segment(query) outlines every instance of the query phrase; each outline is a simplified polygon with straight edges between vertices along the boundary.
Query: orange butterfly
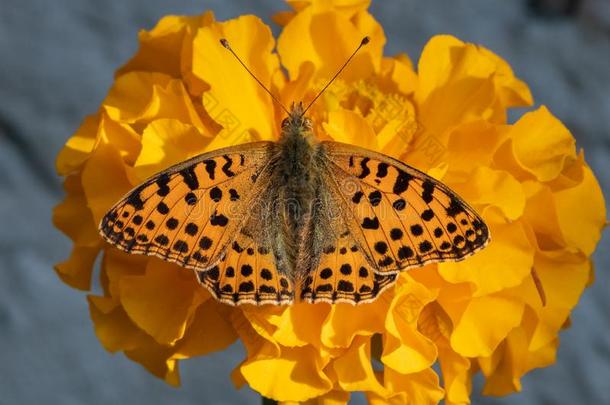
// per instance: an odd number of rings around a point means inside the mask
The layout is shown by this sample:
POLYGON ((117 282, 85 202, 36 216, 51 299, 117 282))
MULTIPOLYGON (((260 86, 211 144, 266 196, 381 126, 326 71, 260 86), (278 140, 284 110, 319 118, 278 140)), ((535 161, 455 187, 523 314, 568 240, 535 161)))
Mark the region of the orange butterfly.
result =
MULTIPOLYGON (((486 246, 490 239, 488 228, 475 211, 446 186, 425 174, 388 156, 362 148, 330 141, 318 142, 313 134, 311 121, 304 115, 319 95, 305 109, 302 104, 293 105, 283 123, 279 142, 256 142, 217 150, 201 155, 162 171, 131 191, 109 211, 100 224, 100 232, 106 241, 129 253, 150 255, 194 270, 199 280, 219 301, 230 304, 289 304, 294 301, 296 288, 299 299, 312 303, 319 302, 360 304, 370 302, 395 282, 400 271, 436 262, 461 260, 486 246)), ((369 41, 365 39, 323 90, 333 81, 361 47, 369 41)), ((226 41, 222 39, 222 44, 237 57, 226 41)))

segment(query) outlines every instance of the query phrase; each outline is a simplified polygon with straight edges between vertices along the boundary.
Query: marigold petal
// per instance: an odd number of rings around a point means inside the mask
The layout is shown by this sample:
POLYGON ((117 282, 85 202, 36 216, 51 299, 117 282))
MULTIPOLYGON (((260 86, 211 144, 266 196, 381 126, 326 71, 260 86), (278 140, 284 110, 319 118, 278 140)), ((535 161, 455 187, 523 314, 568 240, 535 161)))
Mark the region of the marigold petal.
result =
POLYGON ((540 181, 548 181, 556 178, 562 170, 567 159, 576 159, 575 141, 568 129, 543 106, 533 112, 526 113, 512 126, 508 135, 513 141, 513 152, 516 159, 523 168, 532 174, 540 181))
POLYGON ((538 248, 544 250, 555 250, 560 248, 566 246, 560 227, 558 214, 554 196, 551 188, 544 184, 533 181, 526 181, 522 183, 527 199, 523 216, 523 220, 531 227, 535 235, 538 248))
POLYGON ((83 191, 80 175, 73 175, 66 177, 64 183, 64 189, 66 193, 66 198, 53 209, 53 224, 66 235, 76 244, 80 246, 98 246, 100 243, 100 238, 97 231, 97 227, 92 218, 91 212, 87 206, 87 201, 83 191))
POLYGON ((120 298, 126 312, 135 323, 161 344, 172 344, 182 337, 196 310, 203 300, 208 297, 195 280, 194 272, 163 261, 152 258, 148 261, 145 275, 125 276, 120 279, 120 298))
POLYGON ((337 111, 333 111, 328 114, 328 121, 322 125, 325 131, 334 141, 352 144, 365 148, 373 150, 377 150, 376 135, 371 127, 362 116, 362 115, 352 111, 342 109, 337 111))
POLYGON ((218 41, 222 38, 226 38, 235 52, 262 83, 270 89, 272 76, 279 68, 278 56, 272 53, 275 43, 270 30, 260 19, 254 16, 243 16, 238 18, 199 29, 193 44, 193 71, 195 75, 210 85, 211 89, 203 95, 204 106, 208 114, 225 129, 216 136, 223 140, 226 146, 251 140, 249 130, 253 130, 256 139, 276 139, 278 126, 274 116, 274 106, 270 97, 248 73, 218 41))
POLYGON ((100 246, 83 246, 75 245, 69 257, 66 261, 59 263, 54 266, 55 271, 64 283, 74 288, 82 290, 90 290, 91 278, 93 266, 100 250, 100 246))
POLYGON ((123 308, 118 301, 112 298, 89 295, 88 299, 90 315, 94 325, 96 335, 106 350, 113 352, 129 350, 135 349, 144 343, 150 341, 150 337, 135 325, 132 320, 128 317, 123 308))
MULTIPOLYGON (((391 392, 402 394, 393 398, 391 396, 387 398, 387 402, 380 402, 378 398, 376 402, 371 401, 371 403, 407 404, 412 405, 434 405, 439 403, 445 394, 439 384, 439 379, 436 373, 432 369, 428 368, 417 373, 403 374, 397 372, 390 368, 386 368, 383 373, 385 387, 391 392)), ((373 393, 367 393, 368 399, 373 399, 376 395, 373 393)))
POLYGON ((154 86, 165 86, 173 79, 169 76, 161 73, 141 72, 130 72, 116 78, 115 82, 109 92, 106 98, 103 102, 103 107, 110 118, 116 121, 130 123, 135 122, 141 118, 153 118, 158 109, 159 101, 154 95, 154 86))
POLYGON ((93 220, 95 224, 99 224, 102 218, 113 205, 122 198, 124 194, 134 186, 127 173, 129 169, 124 163, 118 151, 113 147, 106 144, 101 144, 90 157, 84 167, 82 173, 82 180, 84 192, 89 207, 93 216, 93 220))
POLYGON ((336 374, 336 381, 340 388, 345 391, 370 391, 378 393, 380 395, 386 395, 388 394, 384 386, 378 381, 371 362, 371 339, 367 337, 357 336, 348 349, 339 357, 334 360, 331 367, 336 374))
POLYGON ((86 117, 78 129, 68 140, 57 156, 56 163, 56 169, 59 175, 65 176, 80 168, 89 156, 97 144, 97 136, 100 114, 94 114, 86 117))
POLYGON ((488 221, 492 242, 483 250, 462 262, 446 262, 439 264, 439 272, 444 279, 452 283, 471 282, 476 286, 476 296, 480 296, 518 285, 530 274, 534 258, 534 249, 530 244, 523 226, 519 221, 506 224, 488 221))
POLYGON ((483 120, 480 120, 462 125, 456 128, 450 133, 447 145, 443 155, 443 160, 447 162, 451 171, 456 172, 469 172, 479 166, 491 166, 494 154, 504 138, 500 127, 483 120))
POLYGON ((310 346, 299 348, 282 348, 281 354, 279 358, 246 360, 240 367, 241 372, 249 385, 263 396, 280 401, 302 401, 319 396, 331 390, 332 382, 322 371, 323 365, 316 349, 310 346))
POLYGON ((314 309, 310 304, 304 303, 296 303, 285 309, 278 315, 270 318, 269 322, 277 327, 272 337, 280 344, 287 347, 303 346, 310 345, 317 346, 321 345, 321 328, 331 309, 328 305, 321 305, 314 309))
POLYGON ((178 366, 179 361, 171 357, 174 349, 162 346, 153 341, 146 345, 141 345, 132 350, 125 351, 125 355, 132 360, 142 365, 152 374, 162 379, 168 384, 175 386, 180 386, 180 378, 178 366))
POLYGON ((396 296, 392 301, 385 320, 385 330, 383 344, 383 353, 381 360, 385 365, 402 374, 418 372, 431 366, 437 358, 437 351, 434 343, 418 331, 417 320, 422 309, 433 297, 425 287, 413 280, 400 282, 396 290, 396 296))
POLYGON ((101 265, 101 279, 105 294, 109 295, 114 298, 120 299, 120 282, 123 276, 138 275, 142 275, 145 273, 147 264, 149 260, 147 256, 129 254, 120 250, 107 245, 103 257, 101 265))
POLYGON ((465 311, 457 318, 452 319, 455 326, 450 339, 453 350, 465 357, 489 357, 500 343, 514 327, 520 324, 524 308, 524 303, 498 294, 472 298, 467 304, 465 311))
POLYGON ((205 355, 214 352, 222 350, 234 343, 238 336, 228 319, 224 316, 225 309, 222 304, 213 299, 208 299, 199 306, 195 312, 192 320, 182 339, 176 345, 176 353, 173 357, 182 358, 187 358, 205 355))
MULTIPOLYGON (((556 252, 542 252, 537 255, 534 267, 544 289, 547 302, 543 307, 533 282, 528 286, 526 299, 529 306, 536 310, 538 318, 528 346, 529 351, 535 351, 552 342, 568 318, 570 312, 577 303, 588 282, 592 266, 590 261, 578 255, 560 251, 556 252)), ((521 294, 525 293, 522 288, 521 294)))
POLYGON ((445 392, 445 403, 448 405, 469 404, 471 391, 472 379, 470 371, 471 365, 470 360, 458 354, 448 347, 439 347, 439 358, 440 368, 442 373, 445 392))
POLYGON ((356 335, 367 336, 382 332, 384 329, 385 315, 389 309, 389 301, 380 299, 366 305, 357 307, 347 304, 335 304, 330 307, 330 311, 320 331, 321 339, 323 345, 330 348, 342 348, 349 347, 356 335))
POLYGON ((592 254, 601 237, 601 233, 606 223, 606 208, 604 198, 598 182, 589 167, 585 165, 583 181, 577 186, 559 191, 555 193, 555 202, 560 226, 564 238, 569 245, 577 248, 588 256, 592 254))
POLYGON ((189 124, 185 124, 178 120, 174 119, 159 119, 151 122, 144 130, 142 137, 142 149, 134 165, 137 175, 143 180, 156 173, 167 168, 204 152, 212 139, 203 135, 197 127, 189 124))
POLYGON ((431 38, 422 51, 418 67, 420 81, 417 93, 418 99, 423 100, 432 94, 434 90, 451 82, 469 78, 489 78, 493 80, 494 87, 503 104, 500 108, 530 105, 533 101, 527 86, 515 77, 509 65, 499 57, 483 47, 472 44, 465 43, 454 37, 447 35, 439 35, 431 38))
POLYGON ((200 27, 210 25, 214 20, 213 12, 209 11, 199 16, 176 16, 172 15, 161 18, 155 27, 149 31, 140 31, 139 36, 140 46, 138 52, 122 67, 117 72, 117 76, 133 71, 143 71, 163 73, 176 78, 180 78, 186 67, 190 66, 190 60, 191 54, 184 52, 184 48, 188 42, 192 41, 196 31, 200 27))
POLYGON ((508 220, 516 220, 521 216, 524 210, 526 201, 522 185, 508 172, 501 170, 494 170, 487 167, 479 167, 472 172, 465 183, 458 184, 454 184, 453 188, 456 192, 470 203, 476 206, 493 206, 499 208, 508 220))
POLYGON ((558 343, 557 340, 546 346, 536 351, 523 350, 528 344, 528 337, 526 332, 521 328, 515 328, 508 336, 506 340, 496 351, 489 361, 480 360, 481 369, 487 378, 483 391, 483 395, 493 395, 498 396, 512 394, 510 393, 521 391, 521 384, 520 379, 525 373, 534 368, 547 366, 554 363, 558 343))
POLYGON ((363 15, 354 22, 347 17, 332 11, 308 7, 296 15, 284 28, 278 39, 278 51, 281 56, 283 65, 287 68, 290 77, 297 77, 301 64, 309 60, 316 66, 316 78, 330 78, 352 53, 365 35, 370 36, 370 43, 362 49, 342 74, 342 78, 347 81, 365 77, 380 69, 383 46, 385 42, 385 37, 379 25, 372 17, 363 15), (327 39, 333 37, 333 42, 327 39))

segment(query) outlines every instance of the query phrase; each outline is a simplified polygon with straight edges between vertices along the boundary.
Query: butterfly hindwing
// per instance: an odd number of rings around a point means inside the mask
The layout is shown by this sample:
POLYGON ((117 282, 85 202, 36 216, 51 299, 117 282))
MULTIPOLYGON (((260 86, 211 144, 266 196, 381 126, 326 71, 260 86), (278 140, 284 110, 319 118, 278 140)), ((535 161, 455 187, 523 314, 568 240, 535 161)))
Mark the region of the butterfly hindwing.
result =
POLYGON ((288 277, 279 273, 271 246, 256 235, 248 232, 249 227, 244 227, 222 255, 220 262, 207 271, 197 272, 199 280, 219 301, 232 305, 249 304, 261 305, 266 304, 282 305, 293 303, 293 286, 288 277))
POLYGON ((373 301, 383 291, 395 282, 397 275, 393 274, 384 275, 376 273, 366 259, 352 235, 343 222, 343 228, 337 226, 335 234, 339 236, 334 241, 330 240, 322 249, 320 256, 313 271, 304 280, 301 292, 301 298, 306 301, 312 303, 318 302, 359 304, 373 301))
POLYGON ((380 274, 390 274, 410 268, 436 262, 460 260, 483 248, 489 241, 489 231, 484 222, 472 208, 446 186, 431 177, 388 156, 354 146, 333 142, 324 142, 323 146, 326 151, 329 181, 333 183, 335 192, 340 195, 344 203, 343 215, 346 222, 359 233, 359 244, 375 271, 380 274))
POLYGON ((191 269, 206 270, 218 261, 222 252, 230 242, 242 225, 248 204, 264 181, 260 174, 265 170, 273 144, 268 142, 261 142, 227 148, 204 154, 172 167, 154 176, 130 192, 107 213, 100 225, 100 233, 106 241, 126 252, 155 256, 191 269))

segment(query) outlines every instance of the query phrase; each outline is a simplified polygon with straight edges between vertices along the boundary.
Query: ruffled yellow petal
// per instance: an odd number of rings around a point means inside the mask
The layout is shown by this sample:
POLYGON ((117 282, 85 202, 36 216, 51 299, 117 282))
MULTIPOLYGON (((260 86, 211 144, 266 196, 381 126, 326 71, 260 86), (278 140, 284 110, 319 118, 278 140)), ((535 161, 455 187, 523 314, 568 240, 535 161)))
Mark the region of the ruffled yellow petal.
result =
POLYGON ((240 370, 244 377, 252 388, 266 397, 281 401, 302 401, 322 395, 331 390, 333 382, 321 371, 324 366, 318 352, 311 346, 299 348, 282 348, 280 356, 276 358, 247 360, 241 365, 240 370))
POLYGON ((188 328, 185 332, 184 336, 176 345, 176 353, 173 357, 180 358, 188 358, 205 355, 214 352, 223 350, 233 343, 238 337, 230 322, 226 317, 227 309, 213 299, 208 299, 198 307, 188 328))
POLYGON ((591 255, 600 239, 602 230, 606 222, 606 211, 604 199, 600 186, 589 167, 585 166, 583 180, 579 185, 555 193, 555 204, 557 208, 559 223, 563 236, 570 246, 574 246, 587 255, 591 255))
POLYGON ((426 405, 438 404, 443 397, 444 393, 439 384, 439 380, 437 374, 431 369, 426 369, 418 373, 406 374, 401 374, 396 372, 390 368, 384 370, 384 385, 391 392, 397 393, 399 395, 392 395, 385 400, 388 402, 381 402, 379 397, 373 393, 367 393, 370 402, 378 404, 385 403, 393 404, 426 405))
POLYGON ((487 376, 487 380, 483 390, 483 394, 499 396, 521 391, 521 384, 520 379, 522 375, 534 368, 547 366, 554 363, 558 343, 557 340, 546 346, 536 351, 531 351, 523 350, 527 345, 528 337, 526 332, 523 329, 519 328, 512 331, 508 336, 506 340, 496 351, 490 359, 480 359, 479 363, 483 372, 487 376))
POLYGON ((116 121, 126 123, 146 123, 154 119, 171 118, 194 125, 203 131, 204 125, 182 81, 174 79, 167 75, 159 73, 141 72, 129 72, 117 78, 115 83, 103 103, 104 108, 109 117, 116 121))
POLYGON ((165 346, 161 346, 155 343, 151 343, 147 345, 139 345, 136 349, 125 351, 125 355, 132 360, 139 363, 147 369, 152 374, 162 379, 168 384, 175 386, 180 386, 180 379, 178 365, 178 360, 173 358, 173 349, 165 346))
POLYGON ((67 175, 80 168, 99 145, 100 143, 111 144, 119 153, 126 163, 132 164, 140 149, 140 136, 128 126, 116 122, 110 119, 104 112, 96 115, 87 117, 79 129, 62 150, 58 156, 56 166, 59 174, 63 175, 67 175))
POLYGON ((566 127, 543 106, 536 111, 525 114, 512 126, 508 135, 513 141, 514 156, 522 167, 533 175, 540 181, 548 181, 557 177, 564 167, 566 160, 576 158, 575 141, 566 127))
POLYGON ((132 255, 106 246, 101 266, 101 277, 102 285, 106 294, 117 299, 120 299, 120 284, 121 280, 124 276, 137 275, 142 275, 145 273, 147 264, 149 259, 147 257, 139 255, 132 255))
POLYGON ((471 282, 476 286, 476 296, 481 296, 519 285, 525 277, 529 277, 534 259, 534 250, 528 240, 526 232, 520 222, 515 222, 506 224, 488 221, 492 240, 488 247, 464 261, 458 262, 447 262, 439 264, 439 272, 444 279, 452 283, 471 282))
POLYGON ((76 245, 73 249, 69 257, 66 261, 56 264, 54 268, 56 272, 63 282, 74 288, 82 290, 90 290, 92 268, 100 250, 99 246, 82 246, 76 245))
POLYGON ((468 404, 470 400, 471 385, 470 360, 458 354, 451 348, 449 339, 453 328, 451 319, 439 304, 435 301, 425 306, 418 320, 418 327, 425 335, 435 343, 438 349, 438 360, 440 364, 440 369, 442 373, 445 392, 445 402, 448 404, 468 404))
POLYGON ((245 142, 255 139, 273 139, 277 137, 278 121, 274 118, 275 110, 270 97, 224 47, 218 42, 222 38, 226 38, 235 52, 263 84, 270 88, 271 78, 279 68, 278 56, 271 52, 275 45, 270 29, 256 16, 244 16, 222 23, 215 23, 199 30, 193 44, 193 73, 211 87, 203 96, 204 107, 209 115, 224 128, 216 137, 226 146, 245 142))
POLYGON ((129 350, 135 349, 144 343, 149 341, 150 337, 135 325, 127 315, 118 301, 112 298, 95 296, 89 295, 88 299, 91 318, 94 324, 96 335, 106 350, 113 352, 129 350))
POLYGON ((198 28, 210 25, 214 20, 213 13, 209 11, 199 16, 164 16, 151 31, 140 31, 139 36, 140 48, 134 57, 125 65, 117 71, 117 76, 133 71, 142 71, 163 73, 178 79, 183 75, 188 75, 192 59, 192 41, 198 28))
POLYGON ((538 247, 543 250, 554 250, 566 246, 566 243, 561 232, 557 210, 555 203, 555 198, 550 187, 534 181, 527 181, 523 183, 523 188, 527 197, 526 207, 524 211, 523 218, 532 229, 535 234, 538 247))
POLYGON ((361 115, 355 112, 347 110, 340 110, 329 113, 328 118, 328 122, 324 123, 323 127, 325 131, 334 141, 353 144, 365 148, 375 150, 377 149, 376 135, 371 127, 361 115))
POLYGON ((145 275, 123 276, 120 282, 120 292, 121 302, 127 314, 134 322, 139 327, 161 344, 171 344, 183 337, 188 324, 191 322, 197 308, 209 295, 195 282, 195 276, 192 271, 152 258, 148 262, 145 275))
POLYGON ((361 307, 357 307, 347 304, 340 304, 331 306, 329 314, 320 330, 321 340, 324 346, 331 348, 345 348, 350 346, 357 335, 364 336, 371 336, 384 330, 385 319, 389 309, 390 302, 380 299, 361 307))
POLYGON ((400 283, 396 290, 396 295, 391 304, 386 317, 382 361, 385 365, 402 374, 408 374, 421 371, 431 366, 436 359, 437 353, 435 344, 417 330, 417 320, 422 309, 433 297, 424 286, 410 279, 406 279, 400 283))
POLYGON ((446 148, 442 145, 436 153, 437 158, 441 157, 448 163, 450 171, 458 173, 463 172, 469 172, 478 167, 491 166, 495 152, 504 139, 503 134, 503 128, 481 120, 459 126, 450 133, 446 148))
POLYGON ((547 301, 547 305, 543 307, 535 287, 530 285, 521 293, 530 307, 534 308, 537 314, 538 321, 535 325, 528 348, 531 351, 536 351, 549 344, 556 338, 558 333, 567 320, 571 311, 577 303, 588 282, 592 267, 590 261, 579 255, 560 251, 554 252, 538 253, 534 267, 544 289, 547 301))
POLYGON ((301 303, 297 303, 282 311, 277 315, 269 317, 269 322, 276 327, 272 335, 273 339, 283 346, 290 347, 312 345, 316 347, 322 345, 321 338, 321 327, 328 315, 331 308, 326 305, 318 307, 313 311, 309 304, 301 303))
POLYGON ((278 40, 278 51, 282 58, 283 65, 287 68, 290 77, 297 77, 302 64, 307 61, 313 63, 316 69, 316 78, 330 78, 353 52, 364 36, 369 36, 371 40, 369 44, 359 52, 350 65, 342 74, 342 78, 347 81, 368 76, 375 71, 379 71, 385 37, 379 24, 369 15, 363 12, 357 18, 351 19, 345 15, 329 10, 327 6, 308 7, 296 15, 284 28, 278 40), (327 40, 332 37, 332 41, 327 40))
POLYGON ((345 391, 370 391, 378 393, 380 395, 388 395, 387 391, 378 380, 371 362, 371 354, 370 339, 360 336, 358 336, 347 350, 331 364, 332 370, 336 375, 336 380, 340 388, 345 391))
POLYGON ((93 220, 91 213, 87 206, 87 200, 84 194, 80 175, 67 176, 64 182, 64 189, 67 195, 64 201, 55 207, 53 211, 53 224, 73 241, 80 246, 86 246, 91 247, 100 245, 100 239, 96 225, 93 220))
POLYGON ((65 176, 80 168, 93 150, 97 143, 97 132, 100 116, 97 114, 86 117, 79 128, 68 140, 57 156, 56 163, 56 169, 59 175, 65 176))
POLYGON ((466 357, 489 356, 514 327, 520 324, 524 308, 524 303, 498 294, 473 298, 468 302, 463 313, 454 315, 449 312, 455 326, 450 339, 452 348, 458 353, 466 357))
POLYGON ((428 97, 438 88, 453 82, 469 78, 491 78, 498 95, 503 103, 503 107, 522 106, 531 105, 532 99, 529 89, 524 83, 516 78, 506 62, 490 51, 480 46, 465 43, 454 37, 447 35, 439 35, 432 38, 426 45, 421 55, 418 68, 420 81, 417 97, 422 100, 428 97))
POLYGON ((470 397, 472 381, 470 372, 471 360, 461 356, 448 347, 443 347, 439 349, 439 357, 440 367, 443 377, 445 392, 445 402, 447 405, 470 404, 470 397))
POLYGON ((139 178, 143 180, 156 173, 167 168, 204 152, 212 139, 203 135, 198 128, 192 125, 183 123, 175 119, 160 119, 151 122, 145 129, 142 136, 142 149, 135 163, 136 172, 139 178))
POLYGON ((84 167, 82 173, 82 180, 84 192, 89 207, 93 215, 93 220, 95 224, 99 224, 102 218, 111 207, 118 201, 134 186, 127 173, 130 169, 126 167, 121 158, 119 152, 113 147, 102 143, 90 157, 84 167))

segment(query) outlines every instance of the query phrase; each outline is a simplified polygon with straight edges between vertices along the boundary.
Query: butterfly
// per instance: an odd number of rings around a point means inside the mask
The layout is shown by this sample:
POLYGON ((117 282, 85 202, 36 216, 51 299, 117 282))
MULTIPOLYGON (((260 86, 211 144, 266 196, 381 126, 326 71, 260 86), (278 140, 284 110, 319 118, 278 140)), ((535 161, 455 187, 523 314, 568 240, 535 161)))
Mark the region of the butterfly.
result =
MULTIPOLYGON (((107 242, 126 252, 154 256, 193 270, 198 280, 217 300, 231 305, 250 304, 290 304, 295 301, 361 304, 370 302, 395 283, 401 271, 437 262, 462 260, 485 247, 490 239, 488 227, 474 209, 445 185, 422 172, 386 155, 351 145, 329 141, 318 141, 313 133, 312 121, 304 115, 316 98, 305 109, 302 103, 294 104, 281 124, 281 136, 277 142, 266 141, 249 143, 208 152, 171 167, 153 176, 131 191, 107 212, 99 226, 100 233, 107 242)), ((237 57, 225 41, 220 42, 237 57)))

